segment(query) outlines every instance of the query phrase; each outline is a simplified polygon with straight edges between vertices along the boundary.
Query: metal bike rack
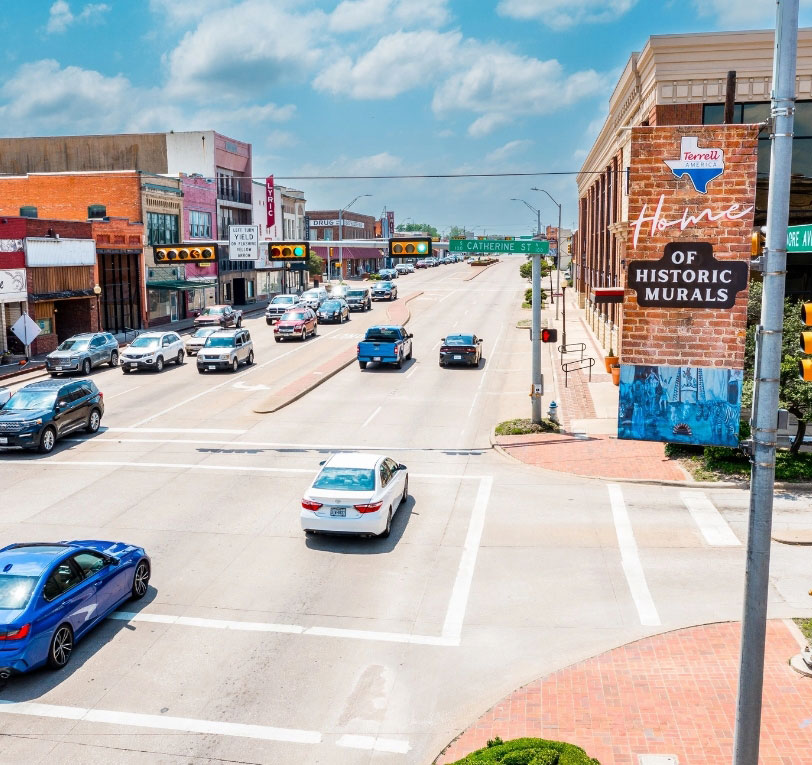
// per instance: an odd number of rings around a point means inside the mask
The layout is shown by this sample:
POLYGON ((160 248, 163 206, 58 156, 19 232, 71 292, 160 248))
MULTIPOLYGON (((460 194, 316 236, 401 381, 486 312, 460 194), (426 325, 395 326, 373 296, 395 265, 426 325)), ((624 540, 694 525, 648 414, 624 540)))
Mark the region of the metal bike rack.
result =
POLYGON ((583 357, 579 360, 574 360, 566 362, 562 362, 562 369, 565 375, 565 387, 568 387, 568 374, 579 369, 588 368, 589 370, 589 380, 591 383, 591 376, 592 368, 595 364, 595 359, 592 357, 583 357))
POLYGON ((585 358, 586 344, 582 342, 580 343, 572 343, 559 346, 558 350, 562 358, 561 361, 563 365, 563 355, 570 353, 580 352, 580 357, 579 361, 584 361, 585 358))

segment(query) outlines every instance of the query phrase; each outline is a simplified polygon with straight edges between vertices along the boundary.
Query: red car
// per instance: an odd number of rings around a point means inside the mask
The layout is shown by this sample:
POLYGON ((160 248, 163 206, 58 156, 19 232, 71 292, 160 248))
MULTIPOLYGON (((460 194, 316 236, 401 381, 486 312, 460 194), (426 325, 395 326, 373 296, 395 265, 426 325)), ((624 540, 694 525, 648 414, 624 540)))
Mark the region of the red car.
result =
POLYGON ((282 315, 274 327, 274 336, 276 342, 280 342, 284 339, 291 338, 297 338, 303 341, 310 335, 315 335, 317 331, 317 319, 316 315, 312 309, 305 307, 301 307, 290 311, 282 315))

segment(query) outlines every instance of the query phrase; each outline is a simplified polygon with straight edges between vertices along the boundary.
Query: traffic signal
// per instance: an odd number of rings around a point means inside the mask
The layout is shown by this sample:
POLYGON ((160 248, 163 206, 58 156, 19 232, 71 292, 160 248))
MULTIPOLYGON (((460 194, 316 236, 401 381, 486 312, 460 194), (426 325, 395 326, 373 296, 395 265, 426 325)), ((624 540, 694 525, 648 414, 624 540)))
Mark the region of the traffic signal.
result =
MULTIPOLYGON (((812 381, 812 359, 799 359, 799 370, 800 378, 805 381, 812 381)), ((805 354, 812 354, 812 331, 802 331, 800 334, 800 350, 805 354)), ((801 319, 805 326, 812 326, 812 303, 801 303, 801 319)))
POLYGON ((285 241, 283 242, 270 242, 268 246, 269 258, 270 261, 306 262, 309 258, 309 242, 293 242, 285 241))
POLYGON ((541 331, 541 343, 553 343, 557 341, 557 329, 553 328, 543 328, 541 331))
POLYGON ((761 255, 766 244, 766 237, 764 227, 753 228, 751 235, 751 256, 756 257, 761 255))
POLYGON ((216 248, 213 243, 188 245, 181 244, 158 246, 154 247, 154 259, 156 264, 163 264, 181 262, 216 263, 216 248))
POLYGON ((417 237, 413 238, 404 238, 388 239, 390 257, 428 257, 432 252, 432 241, 431 237, 417 237))

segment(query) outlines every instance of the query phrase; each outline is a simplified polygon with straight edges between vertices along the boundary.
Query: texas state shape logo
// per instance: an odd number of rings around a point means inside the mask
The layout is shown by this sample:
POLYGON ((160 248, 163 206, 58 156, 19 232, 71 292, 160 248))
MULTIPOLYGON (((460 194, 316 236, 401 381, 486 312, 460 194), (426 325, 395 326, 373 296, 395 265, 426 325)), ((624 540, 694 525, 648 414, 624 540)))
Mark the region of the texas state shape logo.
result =
POLYGON ((697 137, 682 137, 681 142, 681 154, 679 160, 663 160, 677 178, 688 177, 698 193, 707 193, 707 184, 724 173, 724 152, 720 149, 697 147, 697 137))

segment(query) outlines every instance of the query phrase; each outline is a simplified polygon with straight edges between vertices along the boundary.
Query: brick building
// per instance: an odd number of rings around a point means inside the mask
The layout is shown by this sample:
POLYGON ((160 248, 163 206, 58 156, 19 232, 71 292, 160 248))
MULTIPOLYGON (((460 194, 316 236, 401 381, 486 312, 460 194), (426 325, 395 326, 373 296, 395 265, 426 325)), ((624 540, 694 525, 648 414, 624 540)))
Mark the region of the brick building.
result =
MULTIPOLYGON (((342 224, 339 228, 339 210, 316 210, 308 212, 309 231, 311 241, 359 240, 367 240, 374 239, 376 235, 376 221, 374 216, 344 210, 341 217, 342 224)), ((350 244, 342 247, 341 258, 344 264, 344 277, 358 276, 379 270, 382 265, 385 252, 379 246, 354 246, 350 244)), ((330 264, 330 277, 339 279, 339 247, 335 245, 326 245, 316 249, 330 264)))
MULTIPOLYGON (((632 54, 609 100, 609 114, 578 175, 579 225, 573 244, 573 274, 579 302, 605 348, 618 351, 621 346, 622 305, 593 303, 591 288, 625 284, 625 265, 633 254, 629 252, 629 229, 634 216, 629 207, 630 186, 636 181, 629 169, 640 148, 635 142, 645 140, 645 133, 635 128, 689 125, 718 125, 722 124, 728 71, 736 71, 734 124, 760 123, 768 119, 773 60, 773 31, 751 31, 652 36, 640 52, 632 54)), ((790 210, 790 224, 812 223, 812 29, 799 30, 796 89, 797 109, 790 210)), ((754 168, 755 206, 753 223, 756 227, 765 224, 769 161, 769 135, 767 129, 759 134, 757 163, 754 168)), ((788 256, 787 295, 812 296, 812 267, 801 255, 788 256)), ((647 146, 650 152, 666 151, 664 146, 647 146)), ((651 162, 661 162, 669 156, 651 156, 651 162)))

